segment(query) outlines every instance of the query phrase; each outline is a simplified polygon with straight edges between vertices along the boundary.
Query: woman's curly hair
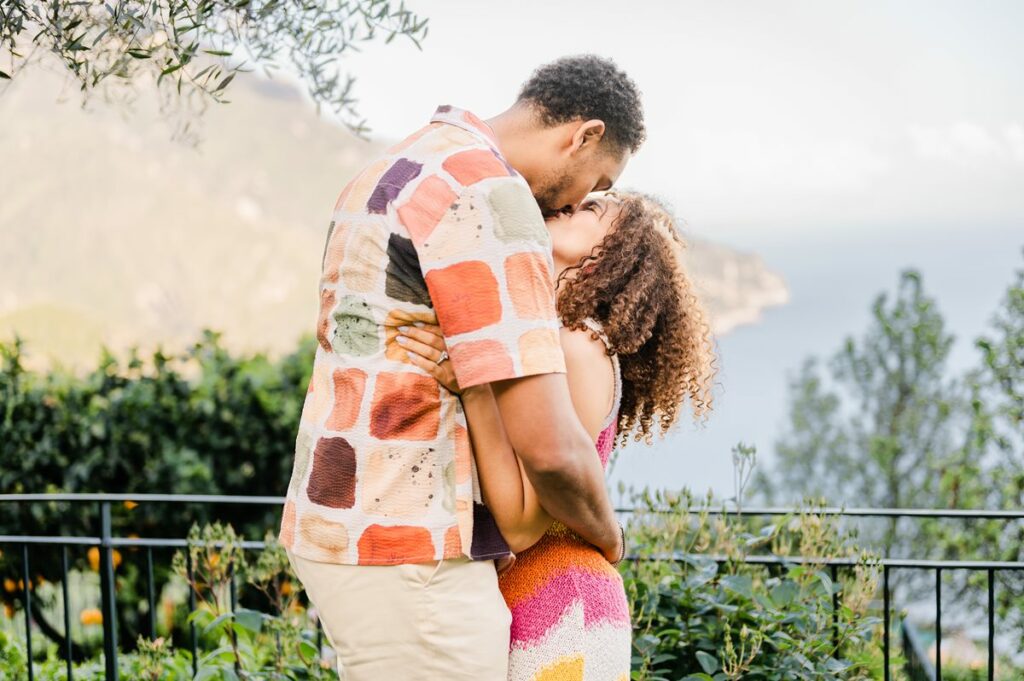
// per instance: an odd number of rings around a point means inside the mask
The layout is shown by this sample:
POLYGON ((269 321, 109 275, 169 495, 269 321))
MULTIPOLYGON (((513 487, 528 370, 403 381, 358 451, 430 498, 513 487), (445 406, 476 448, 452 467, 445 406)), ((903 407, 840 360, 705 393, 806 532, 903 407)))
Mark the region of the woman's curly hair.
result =
POLYGON ((631 438, 649 443, 656 428, 663 436, 676 421, 685 399, 690 399, 694 420, 707 417, 713 402, 712 388, 717 364, 706 314, 683 267, 684 243, 668 210, 652 196, 633 192, 608 192, 620 201, 619 213, 607 235, 593 251, 559 276, 558 311, 566 328, 585 329, 584 319, 590 317, 601 324, 609 342, 609 354, 618 354, 622 376, 622 393, 619 417, 619 444, 624 444, 631 438))

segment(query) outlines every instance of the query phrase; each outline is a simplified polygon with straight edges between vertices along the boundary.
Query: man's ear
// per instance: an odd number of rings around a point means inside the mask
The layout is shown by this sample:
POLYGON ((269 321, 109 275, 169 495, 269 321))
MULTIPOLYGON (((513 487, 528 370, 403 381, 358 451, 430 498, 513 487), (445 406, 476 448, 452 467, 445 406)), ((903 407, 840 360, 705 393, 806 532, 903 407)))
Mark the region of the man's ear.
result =
POLYGON ((572 143, 572 149, 573 153, 577 152, 586 148, 588 150, 596 147, 603 137, 605 130, 605 126, 604 122, 598 119, 591 119, 580 124, 577 128, 573 136, 572 143))

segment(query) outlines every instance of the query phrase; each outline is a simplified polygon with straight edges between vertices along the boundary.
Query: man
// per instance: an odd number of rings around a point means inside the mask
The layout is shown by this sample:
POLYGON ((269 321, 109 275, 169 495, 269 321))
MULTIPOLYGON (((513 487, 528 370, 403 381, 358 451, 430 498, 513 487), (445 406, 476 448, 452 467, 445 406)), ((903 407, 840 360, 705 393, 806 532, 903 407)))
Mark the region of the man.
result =
POLYGON ((525 85, 512 108, 485 122, 470 112, 442 105, 428 124, 364 169, 338 196, 323 256, 316 356, 296 442, 296 456, 279 536, 339 658, 339 671, 347 681, 404 679, 505 679, 510 616, 498 589, 495 563, 512 557, 481 497, 460 401, 412 364, 396 340, 399 327, 436 318, 451 351, 449 360, 462 388, 490 382, 509 437, 546 511, 617 561, 624 549, 593 443, 577 419, 568 392, 557 331, 550 243, 542 215, 573 210, 588 193, 610 188, 645 137, 638 91, 628 77, 607 60, 587 56, 562 59, 539 69, 525 85))

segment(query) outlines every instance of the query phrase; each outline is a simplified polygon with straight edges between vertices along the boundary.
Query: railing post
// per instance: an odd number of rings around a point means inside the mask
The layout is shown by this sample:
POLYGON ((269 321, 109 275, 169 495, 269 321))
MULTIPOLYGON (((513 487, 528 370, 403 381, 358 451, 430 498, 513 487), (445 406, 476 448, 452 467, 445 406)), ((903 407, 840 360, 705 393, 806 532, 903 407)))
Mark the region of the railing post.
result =
POLYGON ((891 629, 889 575, 889 565, 883 565, 883 605, 884 613, 883 618, 884 622, 883 627, 883 648, 884 670, 884 681, 890 681, 891 677, 890 662, 890 647, 891 629))
POLYGON ((839 632, 838 611, 840 607, 838 585, 839 585, 838 576, 838 567, 833 563, 830 567, 831 578, 833 583, 832 606, 832 640, 834 652, 833 654, 837 659, 839 656, 839 632))
POLYGON ((71 608, 69 587, 68 583, 69 575, 69 569, 68 546, 64 544, 61 548, 62 552, 62 591, 64 606, 65 652, 66 656, 66 667, 67 681, 72 681, 73 677, 73 644, 72 637, 70 608, 71 608))
POLYGON ((323 659, 322 646, 322 642, 323 634, 322 625, 320 621, 319 615, 317 612, 316 621, 316 635, 317 657, 318 661, 323 659))
POLYGON ((117 651, 116 596, 114 574, 110 502, 102 502, 100 507, 101 515, 100 578, 103 629, 103 646, 105 661, 105 676, 108 681, 118 681, 117 651))
POLYGON ((936 618, 936 635, 935 644, 936 646, 935 677, 937 681, 941 681, 942 675, 941 647, 942 641, 941 596, 941 586, 942 568, 936 568, 935 580, 936 618))
POLYGON ((155 587, 153 563, 153 546, 148 546, 146 554, 147 578, 147 592, 149 633, 151 641, 157 638, 156 626, 155 601, 155 587))
MULTIPOLYGON (((238 611, 237 602, 236 583, 234 565, 232 560, 228 565, 229 583, 229 589, 230 611, 233 616, 238 611)), ((237 634, 233 625, 229 629, 229 634, 231 639, 232 645, 237 647, 237 634)), ((240 673, 240 664, 237 657, 235 658, 234 665, 236 675, 240 673)))
MULTIPOLYGON (((186 571, 189 593, 189 611, 190 615, 196 611, 196 596, 193 564, 190 544, 186 541, 186 571)), ((189 624, 189 637, 192 660, 193 677, 198 674, 198 648, 197 631, 194 619, 190 619, 189 624)))
POLYGON ((993 568, 988 568, 987 573, 988 601, 987 624, 987 677, 989 681, 994 681, 995 677, 994 631, 995 596, 994 592, 995 572, 993 568))
POLYGON ((24 581, 23 582, 23 592, 24 606, 27 660, 28 681, 33 681, 34 675, 33 666, 32 643, 31 631, 32 623, 31 592, 31 584, 28 543, 22 545, 23 553, 22 557, 24 581))

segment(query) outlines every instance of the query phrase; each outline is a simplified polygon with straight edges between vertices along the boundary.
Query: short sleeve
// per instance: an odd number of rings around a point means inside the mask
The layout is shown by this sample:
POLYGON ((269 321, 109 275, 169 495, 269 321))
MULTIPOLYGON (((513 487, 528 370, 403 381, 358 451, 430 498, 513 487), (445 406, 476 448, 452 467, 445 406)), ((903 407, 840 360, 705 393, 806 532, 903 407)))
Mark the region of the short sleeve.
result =
POLYGON ((560 344, 553 283, 553 267, 550 238, 542 216, 528 185, 519 175, 509 175, 504 165, 495 166, 496 156, 488 150, 473 150, 453 155, 445 163, 446 177, 435 175, 425 178, 398 212, 399 219, 409 231, 454 370, 462 387, 537 374, 566 372, 560 344))

